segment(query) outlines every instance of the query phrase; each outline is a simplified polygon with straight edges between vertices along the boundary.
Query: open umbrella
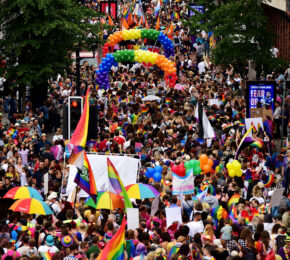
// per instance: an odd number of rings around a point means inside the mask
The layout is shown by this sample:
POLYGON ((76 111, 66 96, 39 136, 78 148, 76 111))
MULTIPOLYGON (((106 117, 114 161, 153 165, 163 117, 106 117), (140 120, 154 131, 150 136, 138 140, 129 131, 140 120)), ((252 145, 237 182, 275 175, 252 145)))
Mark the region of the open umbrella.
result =
POLYGON ((139 183, 135 183, 137 184, 132 184, 125 187, 126 190, 129 197, 130 198, 140 199, 153 198, 157 197, 159 194, 159 193, 155 188, 150 185, 139 183))
POLYGON ((86 203, 85 204, 89 206, 93 207, 97 209, 109 209, 111 210, 119 208, 124 208, 124 203, 121 196, 108 191, 102 193, 98 193, 97 200, 96 204, 93 199, 90 196, 88 199, 86 203))
POLYGON ((28 214, 32 214, 49 215, 53 214, 53 212, 50 208, 45 202, 32 198, 27 198, 23 199, 20 199, 14 202, 9 209, 9 210, 27 213, 28 214))
POLYGON ((4 195, 3 199, 4 198, 16 199, 33 198, 39 200, 43 200, 43 198, 39 192, 35 189, 31 187, 15 187, 11 189, 4 195))

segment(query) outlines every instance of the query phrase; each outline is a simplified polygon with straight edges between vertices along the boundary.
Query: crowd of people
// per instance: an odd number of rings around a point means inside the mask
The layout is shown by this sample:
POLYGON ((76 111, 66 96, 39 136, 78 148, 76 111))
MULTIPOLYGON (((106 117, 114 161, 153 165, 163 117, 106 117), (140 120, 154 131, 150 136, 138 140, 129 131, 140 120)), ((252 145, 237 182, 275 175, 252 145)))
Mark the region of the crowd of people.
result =
MULTIPOLYGON (((250 141, 243 144, 237 158, 242 166, 242 177, 230 177, 226 165, 235 157, 239 143, 245 133, 246 103, 243 87, 244 80, 241 75, 242 68, 231 66, 225 69, 213 64, 210 58, 211 50, 214 46, 206 32, 202 32, 198 35, 191 35, 178 18, 172 18, 175 12, 182 18, 188 15, 186 1, 171 1, 166 9, 164 5, 159 12, 161 30, 167 28, 169 19, 173 21, 174 31, 172 38, 175 47, 175 56, 171 58, 176 63, 178 79, 176 88, 168 88, 163 78, 163 72, 155 66, 124 64, 114 67, 110 75, 110 89, 100 89, 96 84, 96 68, 85 61, 81 67, 80 93, 83 97, 90 88, 90 105, 97 107, 98 115, 96 130, 96 139, 90 140, 85 150, 105 154, 120 154, 139 158, 141 165, 137 182, 152 185, 160 192, 159 207, 154 216, 150 215, 153 199, 133 200, 133 206, 139 209, 139 227, 135 230, 126 230, 124 259, 195 259, 268 260, 279 259, 288 260, 290 256, 290 204, 289 195, 290 173, 290 146, 281 139, 281 133, 287 136, 290 102, 290 92, 286 88, 286 97, 283 101, 283 88, 290 75, 280 71, 274 71, 269 75, 261 75, 261 80, 277 81, 275 108, 272 115, 264 119, 263 125, 252 137, 250 141), (171 166, 182 164, 192 159, 198 159, 200 154, 206 154, 214 163, 211 172, 194 176, 195 194, 183 196, 172 195, 172 175, 171 166), (201 128, 195 114, 197 103, 203 108, 215 132, 215 138, 204 140, 201 128), (182 207, 182 221, 167 227, 165 211, 166 207, 182 207), (157 182, 145 176, 147 168, 162 165, 162 181, 157 182), (271 206, 271 197, 277 188, 285 188, 279 206, 271 206), (229 201, 237 193, 240 197, 234 206, 236 213, 235 218, 229 218, 234 209, 229 206, 229 201), (193 199, 204 185, 208 186, 206 198, 200 200, 193 199), (157 97, 158 101, 142 101, 149 93, 157 97), (281 125, 282 103, 284 102, 284 130, 281 125), (213 213, 222 207, 226 218, 213 213), (250 146, 254 141, 260 141, 261 146, 250 146), (269 186, 269 176, 275 176, 269 186), (284 146, 280 150, 279 139, 284 146), (212 104, 213 99, 219 101, 212 104)), ((72 65, 70 75, 62 75, 50 83, 47 100, 37 109, 28 99, 25 114, 18 113, 16 94, 12 93, 1 102, 0 157, 0 254, 3 259, 95 259, 115 234, 126 214, 121 210, 98 210, 85 204, 85 198, 79 198, 75 201, 68 201, 66 191, 68 172, 65 148, 67 143, 62 132, 62 106, 68 102, 68 97, 77 94, 76 67, 72 65), (45 196, 46 202, 53 211, 53 215, 32 215, 8 210, 14 200, 2 198, 8 191, 17 186, 33 187, 44 196, 44 176, 47 172, 49 180, 49 191, 45 196)), ((153 16, 155 1, 144 1, 142 8, 150 28, 155 28, 157 17, 153 16)), ((112 31, 104 30, 104 39, 120 27, 120 15, 129 4, 118 2, 120 8, 112 31)), ((84 1, 85 6, 98 10, 100 3, 93 1, 84 1)), ((135 45, 155 44, 133 41, 116 49, 135 45)), ((157 44, 156 48, 162 54, 162 47, 157 44)))

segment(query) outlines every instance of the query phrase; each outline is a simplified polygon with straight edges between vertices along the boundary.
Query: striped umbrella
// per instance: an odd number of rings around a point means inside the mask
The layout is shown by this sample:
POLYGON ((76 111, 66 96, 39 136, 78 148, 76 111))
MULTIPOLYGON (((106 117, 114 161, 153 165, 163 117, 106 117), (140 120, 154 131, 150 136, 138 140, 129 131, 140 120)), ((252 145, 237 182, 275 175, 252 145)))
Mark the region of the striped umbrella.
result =
POLYGON ((44 202, 33 198, 27 198, 23 199, 20 199, 14 202, 9 209, 9 210, 27 213, 28 214, 33 214, 48 215, 52 215, 53 213, 49 206, 44 202))
POLYGON ((131 198, 140 199, 153 198, 157 197, 160 194, 153 186, 149 185, 140 183, 135 183, 137 184, 132 184, 125 187, 127 191, 127 193, 130 199, 131 198))
POLYGON ((3 199, 4 198, 17 199, 32 198, 43 201, 43 198, 39 192, 35 189, 31 187, 15 187, 11 189, 4 195, 3 199))

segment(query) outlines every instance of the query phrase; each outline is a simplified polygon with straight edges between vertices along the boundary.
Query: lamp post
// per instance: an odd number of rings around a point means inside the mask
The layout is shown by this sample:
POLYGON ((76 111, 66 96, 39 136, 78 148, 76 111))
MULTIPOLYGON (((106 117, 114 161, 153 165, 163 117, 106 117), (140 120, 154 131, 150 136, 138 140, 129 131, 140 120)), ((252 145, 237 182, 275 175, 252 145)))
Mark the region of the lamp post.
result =
POLYGON ((78 45, 76 48, 76 82, 77 80, 76 88, 77 96, 80 96, 80 49, 78 45))

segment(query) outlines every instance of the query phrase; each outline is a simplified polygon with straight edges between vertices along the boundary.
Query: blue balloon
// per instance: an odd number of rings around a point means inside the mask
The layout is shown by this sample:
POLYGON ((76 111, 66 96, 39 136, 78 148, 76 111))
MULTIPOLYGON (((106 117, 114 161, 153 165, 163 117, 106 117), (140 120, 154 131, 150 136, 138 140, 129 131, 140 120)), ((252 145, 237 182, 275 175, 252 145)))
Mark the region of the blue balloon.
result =
POLYGON ((151 178, 153 175, 155 171, 154 168, 150 167, 149 167, 146 172, 145 175, 147 178, 151 178))
POLYGON ((162 173, 163 169, 162 166, 157 166, 153 169, 155 169, 155 172, 162 173))
POLYGON ((162 178, 162 176, 159 172, 155 172, 153 176, 154 181, 156 182, 160 182, 162 178))

